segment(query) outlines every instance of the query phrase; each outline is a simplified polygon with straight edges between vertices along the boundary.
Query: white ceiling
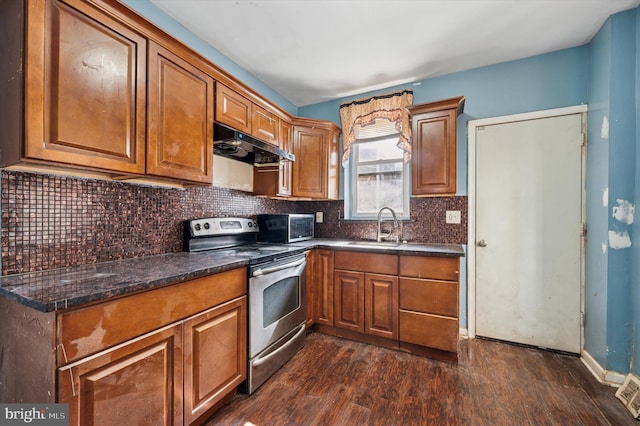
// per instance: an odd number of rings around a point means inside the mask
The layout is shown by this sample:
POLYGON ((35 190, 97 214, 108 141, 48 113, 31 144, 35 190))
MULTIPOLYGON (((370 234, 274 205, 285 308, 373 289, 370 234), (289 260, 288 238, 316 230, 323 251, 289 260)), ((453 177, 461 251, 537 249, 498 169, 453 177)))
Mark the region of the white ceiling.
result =
POLYGON ((578 46, 588 43, 611 14, 638 6, 640 0, 208 0, 149 0, 154 4, 223 54, 297 106, 304 106, 455 72, 578 46))

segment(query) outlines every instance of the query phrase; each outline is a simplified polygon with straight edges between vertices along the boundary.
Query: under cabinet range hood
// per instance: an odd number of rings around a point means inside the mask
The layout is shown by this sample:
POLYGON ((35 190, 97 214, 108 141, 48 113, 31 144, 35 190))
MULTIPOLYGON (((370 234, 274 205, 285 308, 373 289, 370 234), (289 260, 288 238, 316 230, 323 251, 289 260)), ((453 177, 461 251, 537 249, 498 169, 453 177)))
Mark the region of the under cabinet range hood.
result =
POLYGON ((277 163, 281 161, 295 161, 295 156, 291 153, 283 150, 278 147, 255 138, 226 126, 219 123, 214 123, 214 154, 250 164, 260 164, 277 163))

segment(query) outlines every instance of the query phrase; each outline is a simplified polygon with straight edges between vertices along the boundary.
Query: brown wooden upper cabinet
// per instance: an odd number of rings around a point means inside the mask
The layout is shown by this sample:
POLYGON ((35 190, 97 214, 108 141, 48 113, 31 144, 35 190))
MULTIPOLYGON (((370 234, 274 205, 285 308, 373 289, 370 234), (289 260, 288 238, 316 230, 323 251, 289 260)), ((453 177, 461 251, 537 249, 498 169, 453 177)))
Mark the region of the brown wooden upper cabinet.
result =
POLYGON ((293 152, 296 157, 293 167, 293 180, 292 195, 296 197, 320 199, 338 199, 339 171, 338 143, 341 130, 335 123, 305 118, 295 118, 293 122, 293 152))
POLYGON ((213 128, 214 106, 214 80, 205 72, 166 49, 150 41, 149 46, 149 73, 147 174, 163 177, 168 177, 196 182, 211 183, 213 170, 213 128))
MULTIPOLYGON (((289 197, 292 193, 292 173, 293 163, 290 161, 283 161, 276 164, 272 164, 264 166, 258 166, 254 167, 254 185, 253 190, 254 194, 259 195, 282 197, 289 197)), ((281 119, 279 123, 280 147, 287 152, 292 152, 292 133, 293 129, 292 124, 281 119)))
POLYGON ((457 117, 463 110, 465 97, 457 97, 436 102, 417 105, 408 108, 412 118, 412 195, 423 196, 456 195, 456 131, 457 117))
POLYGON ((28 3, 26 15, 25 106, 25 147, 24 154, 26 158, 140 174, 145 173, 146 40, 131 28, 100 12, 84 2, 72 0, 65 1, 47 0, 28 3))
MULTIPOLYGON (((157 181, 170 181, 193 184, 212 184, 214 80, 210 73, 212 69, 185 48, 167 38, 164 44, 149 41, 149 27, 139 17, 109 9, 120 7, 117 3, 94 3, 78 0, 44 0, 35 2, 11 2, 12 13, 3 14, 0 28, 15 16, 22 16, 26 30, 24 47, 18 38, 7 43, 7 63, 18 61, 25 64, 25 70, 14 78, 24 80, 24 84, 2 86, 19 103, 12 105, 11 120, 0 120, 0 126, 12 136, 1 141, 3 167, 21 165, 92 171, 121 179, 151 177, 157 181), (24 126, 24 133, 14 128, 24 126)), ((3 77, 12 74, 7 64, 0 71, 3 77)), ((1 106, 3 117, 10 106, 1 106)))
POLYGON ((277 146, 280 146, 279 129, 279 118, 268 110, 254 103, 230 88, 221 83, 216 83, 216 121, 227 125, 237 130, 251 135, 259 139, 277 146))

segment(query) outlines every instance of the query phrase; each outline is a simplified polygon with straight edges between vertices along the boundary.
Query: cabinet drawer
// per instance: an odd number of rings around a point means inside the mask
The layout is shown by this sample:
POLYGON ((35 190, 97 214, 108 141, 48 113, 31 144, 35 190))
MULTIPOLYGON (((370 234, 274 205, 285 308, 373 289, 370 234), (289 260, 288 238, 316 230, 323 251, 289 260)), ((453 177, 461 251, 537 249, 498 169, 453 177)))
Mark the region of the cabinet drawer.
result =
POLYGON ((190 316, 227 301, 246 294, 246 268, 239 268, 232 270, 174 285, 129 296, 88 307, 60 314, 57 319, 57 342, 63 348, 57 351, 57 365, 62 365, 81 358, 190 316))
POLYGON ((455 257, 440 257, 418 256, 400 256, 400 275, 409 277, 426 278, 441 280, 458 281, 459 277, 459 258, 455 257))
POLYGON ((398 256, 394 255, 359 252, 343 251, 336 251, 334 263, 335 269, 339 269, 372 273, 376 273, 390 275, 397 275, 398 271, 398 256))
POLYGON ((458 282, 446 281, 425 280, 409 278, 400 278, 400 309, 401 309, 454 317, 458 317, 459 310, 458 305, 458 282))
POLYGON ((451 352, 457 352, 459 328, 457 319, 439 316, 406 311, 400 309, 399 318, 399 333, 400 341, 451 352))

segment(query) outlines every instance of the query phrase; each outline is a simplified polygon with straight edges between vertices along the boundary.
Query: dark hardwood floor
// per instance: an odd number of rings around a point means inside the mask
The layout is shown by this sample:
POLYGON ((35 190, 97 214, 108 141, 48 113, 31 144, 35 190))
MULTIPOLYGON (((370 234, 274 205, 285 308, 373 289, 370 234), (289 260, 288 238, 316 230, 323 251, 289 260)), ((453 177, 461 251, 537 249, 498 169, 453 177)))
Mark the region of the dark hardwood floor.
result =
POLYGON ((211 425, 405 425, 639 425, 615 397, 615 389, 599 383, 577 357, 480 339, 460 340, 460 359, 458 364, 437 361, 378 347, 311 332, 303 349, 251 396, 238 394, 205 424, 211 425))

